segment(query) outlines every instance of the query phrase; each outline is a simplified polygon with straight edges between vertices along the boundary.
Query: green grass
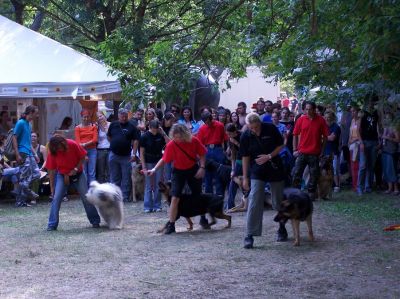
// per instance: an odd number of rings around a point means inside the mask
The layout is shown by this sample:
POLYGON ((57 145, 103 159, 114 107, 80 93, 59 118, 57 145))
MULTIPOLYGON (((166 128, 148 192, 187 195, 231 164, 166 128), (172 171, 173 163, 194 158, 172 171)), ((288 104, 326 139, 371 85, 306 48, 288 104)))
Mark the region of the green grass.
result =
POLYGON ((396 196, 389 196, 376 193, 366 194, 359 198, 354 192, 348 191, 344 191, 338 194, 334 194, 334 197, 332 201, 327 201, 321 202, 320 206, 323 211, 330 213, 342 215, 359 224, 367 224, 373 228, 381 230, 385 226, 391 224, 400 224, 400 197, 396 196))

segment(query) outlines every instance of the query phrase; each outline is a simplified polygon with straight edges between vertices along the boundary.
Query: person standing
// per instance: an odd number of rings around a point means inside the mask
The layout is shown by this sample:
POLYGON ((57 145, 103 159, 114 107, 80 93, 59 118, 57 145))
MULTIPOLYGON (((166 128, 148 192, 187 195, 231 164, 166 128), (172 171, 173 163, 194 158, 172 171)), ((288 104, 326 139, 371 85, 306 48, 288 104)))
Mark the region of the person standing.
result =
MULTIPOLYGON (((31 136, 32 148, 37 155, 39 159, 38 166, 39 169, 41 169, 47 157, 47 150, 45 146, 40 144, 39 143, 39 137, 38 133, 32 131, 31 136)), ((36 193, 40 192, 39 191, 40 186, 40 182, 39 180, 35 180, 32 184, 32 190, 36 193)), ((34 204, 37 202, 33 200, 29 203, 34 204)))
POLYGON ((128 122, 128 109, 120 108, 118 114, 118 120, 111 123, 109 127, 107 135, 109 139, 110 143, 109 165, 111 182, 121 187, 125 203, 131 201, 130 197, 131 189, 131 162, 136 161, 137 159, 136 154, 138 146, 138 132, 135 126, 128 122))
MULTIPOLYGON (((169 140, 167 136, 161 128, 158 120, 153 120, 149 122, 149 131, 147 131, 141 136, 139 144, 140 150, 140 156, 142 167, 144 174, 149 169, 154 168, 156 164, 162 157, 162 152, 164 147, 169 140)), ((159 192, 159 188, 158 183, 163 179, 163 167, 159 167, 153 176, 145 176, 145 183, 144 206, 144 213, 157 212, 161 212, 162 208, 161 201, 161 195, 159 192)))
POLYGON ((110 149, 110 143, 107 136, 108 129, 111 123, 107 121, 105 114, 105 110, 97 112, 98 120, 98 139, 97 148, 96 171, 96 178, 99 183, 105 183, 109 181, 109 168, 108 161, 110 149))
POLYGON ((256 107, 256 111, 257 109, 256 113, 260 116, 260 120, 261 118, 262 120, 265 113, 265 105, 264 98, 262 97, 260 97, 257 102, 256 107))
POLYGON ((323 152, 327 138, 329 134, 329 130, 326 122, 324 118, 316 114, 316 104, 313 102, 305 102, 305 114, 296 121, 293 133, 294 137, 293 142, 293 155, 296 159, 294 168, 293 183, 293 187, 300 189, 304 170, 308 164, 309 168, 310 176, 308 187, 308 191, 312 199, 314 199, 319 175, 319 157, 323 152))
POLYGON ((245 102, 239 102, 237 106, 236 112, 237 112, 239 119, 239 123, 241 126, 242 128, 245 124, 245 123, 247 112, 246 113, 247 106, 245 102))
POLYGON ((83 109, 81 112, 82 121, 81 124, 75 127, 75 141, 79 144, 86 150, 87 154, 87 160, 84 164, 84 170, 89 186, 92 181, 96 180, 96 168, 97 152, 96 148, 98 140, 98 130, 97 126, 91 123, 91 119, 89 110, 83 109))
POLYGON ((196 137, 192 136, 190 130, 183 124, 176 124, 171 128, 170 135, 171 140, 166 147, 162 159, 159 160, 155 167, 147 171, 147 175, 152 175, 166 163, 173 163, 171 194, 172 198, 169 214, 169 220, 167 224, 165 234, 170 234, 175 232, 175 223, 178 211, 178 206, 185 184, 188 184, 192 194, 201 194, 201 189, 202 179, 205 173, 205 159, 206 149, 196 137))
POLYGON ((273 105, 272 101, 268 100, 266 101, 265 102, 265 112, 262 118, 262 121, 266 123, 272 123, 272 119, 273 105))
POLYGON ((364 112, 360 122, 360 156, 358 178, 357 194, 361 196, 364 192, 368 193, 372 192, 372 188, 374 176, 374 169, 377 156, 377 151, 379 143, 378 140, 378 119, 379 119, 377 110, 374 109, 374 101, 370 100, 368 101, 366 110, 364 112))
POLYGON ((86 194, 88 190, 86 175, 83 170, 83 165, 87 154, 85 149, 76 142, 59 135, 54 135, 49 142, 49 153, 46 162, 46 167, 49 172, 50 184, 55 186, 54 196, 52 201, 47 228, 47 231, 53 231, 57 230, 59 222, 59 212, 62 200, 69 186, 72 185, 76 188, 82 201, 87 217, 94 228, 98 228, 100 224, 100 218, 95 207, 86 201, 86 194))
POLYGON ((32 147, 31 136, 32 132, 30 122, 39 116, 39 111, 37 107, 29 104, 26 108, 20 119, 16 124, 13 133, 13 147, 15 151, 16 158, 20 171, 20 181, 18 189, 16 191, 16 206, 18 207, 29 206, 25 199, 36 200, 40 197, 38 194, 30 189, 32 182, 40 178, 40 172, 37 163, 39 162, 39 158, 32 147))
MULTIPOLYGON (((240 150, 242 155, 243 189, 248 191, 251 184, 248 207, 246 225, 246 236, 244 240, 244 248, 248 249, 253 248, 254 236, 261 236, 262 230, 263 213, 265 197, 265 184, 269 181, 271 192, 271 197, 274 209, 278 211, 283 197, 284 181, 284 176, 283 165, 279 155, 284 145, 282 136, 274 125, 269 123, 263 123, 257 113, 251 113, 246 118, 246 123, 249 130, 243 133, 240 142, 240 150)), ((287 241, 287 232, 283 223, 281 223, 278 230, 277 241, 287 241)))

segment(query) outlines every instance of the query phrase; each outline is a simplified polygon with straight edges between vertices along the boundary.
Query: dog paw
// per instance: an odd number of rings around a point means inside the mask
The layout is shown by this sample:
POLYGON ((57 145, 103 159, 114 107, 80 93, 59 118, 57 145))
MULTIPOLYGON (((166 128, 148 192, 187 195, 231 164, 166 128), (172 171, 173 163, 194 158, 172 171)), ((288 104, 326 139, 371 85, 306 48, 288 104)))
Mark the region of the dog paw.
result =
POLYGON ((193 226, 189 226, 188 228, 187 226, 187 231, 192 231, 193 230, 193 226))

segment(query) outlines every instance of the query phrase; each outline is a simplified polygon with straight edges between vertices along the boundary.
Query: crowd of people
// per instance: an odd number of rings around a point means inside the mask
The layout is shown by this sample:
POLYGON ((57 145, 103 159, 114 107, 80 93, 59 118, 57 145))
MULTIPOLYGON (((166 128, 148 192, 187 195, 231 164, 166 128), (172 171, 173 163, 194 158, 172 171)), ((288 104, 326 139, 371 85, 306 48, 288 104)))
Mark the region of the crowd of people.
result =
MULTIPOLYGON (((141 165, 145 176, 144 213, 157 212, 162 210, 161 198, 158 189, 158 181, 172 181, 172 198, 166 234, 176 231, 174 224, 181 192, 226 194, 225 210, 234 209, 236 194, 240 188, 245 195, 247 210, 247 230, 244 247, 252 249, 254 236, 262 235, 262 213, 266 190, 270 192, 273 207, 279 210, 285 185, 306 190, 313 199, 318 197, 317 188, 320 171, 319 161, 321 156, 331 156, 334 181, 332 188, 334 192, 340 192, 343 184, 349 184, 357 195, 371 192, 373 188, 379 189, 386 186, 386 194, 399 195, 397 172, 399 133, 393 122, 393 115, 389 110, 383 115, 377 107, 377 98, 368 99, 363 110, 352 104, 341 110, 333 105, 318 105, 310 101, 299 101, 295 97, 274 103, 261 98, 249 109, 244 102, 239 102, 234 112, 221 106, 216 108, 204 107, 199 111, 200 119, 196 120, 190 106, 181 107, 174 103, 164 111, 153 105, 144 110, 139 108, 129 117, 131 112, 123 108, 119 109, 117 121, 108 122, 105 111, 97 112, 97 122, 93 123, 89 111, 81 110, 82 122, 74 128, 74 141, 62 132, 71 129, 72 119, 67 117, 46 146, 38 144, 38 134, 31 131, 29 122, 39 114, 36 106, 29 106, 14 128, 15 167, 10 166, 8 161, 2 159, 2 176, 13 182, 17 206, 26 206, 38 199, 34 183, 40 176, 39 169, 49 171, 52 204, 48 226, 49 230, 57 229, 60 206, 70 184, 75 184, 83 202, 89 220, 95 228, 99 225, 100 219, 95 209, 83 199, 91 181, 110 182, 120 186, 125 203, 131 201, 131 179, 132 163, 141 165), (227 186, 216 172, 207 167, 208 160, 231 167, 230 182, 227 186)), ((282 242, 288 238, 284 225, 280 224, 277 239, 282 242)), ((208 228, 207 218, 203 215, 200 221, 201 227, 208 228)), ((0 144, 4 145, 5 139, 4 134, 0 144)))

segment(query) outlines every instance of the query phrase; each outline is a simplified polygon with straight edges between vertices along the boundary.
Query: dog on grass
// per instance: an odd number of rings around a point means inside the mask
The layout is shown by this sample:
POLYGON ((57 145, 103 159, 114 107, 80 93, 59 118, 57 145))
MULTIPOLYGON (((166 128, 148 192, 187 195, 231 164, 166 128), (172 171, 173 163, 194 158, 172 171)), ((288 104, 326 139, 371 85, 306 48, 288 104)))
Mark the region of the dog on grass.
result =
POLYGON ((328 155, 329 156, 323 156, 320 160, 319 164, 320 170, 320 176, 318 180, 318 198, 321 199, 332 199, 333 183, 334 179, 333 168, 333 160, 332 156, 328 155))
POLYGON ((123 198, 122 193, 120 188, 114 184, 108 183, 101 184, 96 181, 92 181, 90 184, 90 187, 86 195, 87 201, 96 207, 99 214, 103 219, 107 225, 110 229, 122 229, 124 220, 123 203, 123 198))
POLYGON ((310 241, 314 241, 314 238, 312 226, 312 222, 313 204, 312 200, 308 194, 298 189, 292 188, 286 188, 284 191, 284 195, 280 210, 278 212, 274 218, 274 222, 285 223, 290 219, 292 224, 294 236, 294 246, 300 246, 300 233, 299 229, 300 221, 306 221, 308 229, 308 235, 310 241))
POLYGON ((144 199, 144 195, 145 181, 144 175, 142 171, 142 167, 140 163, 133 163, 132 166, 131 178, 132 184, 132 198, 133 202, 136 202, 144 199))
MULTIPOLYGON (((228 221, 228 224, 224 227, 228 229, 231 225, 231 216, 227 215, 223 212, 223 197, 221 196, 210 194, 182 194, 179 201, 178 208, 178 212, 176 220, 183 216, 187 220, 188 224, 188 229, 190 232, 193 228, 193 223, 191 217, 202 215, 208 213, 212 220, 210 223, 210 227, 216 223, 216 218, 220 219, 224 219, 228 221)), ((170 183, 159 182, 159 190, 164 200, 170 205, 172 198, 170 194, 170 190, 171 188, 170 183)), ((157 232, 161 233, 165 231, 166 225, 157 232)))

